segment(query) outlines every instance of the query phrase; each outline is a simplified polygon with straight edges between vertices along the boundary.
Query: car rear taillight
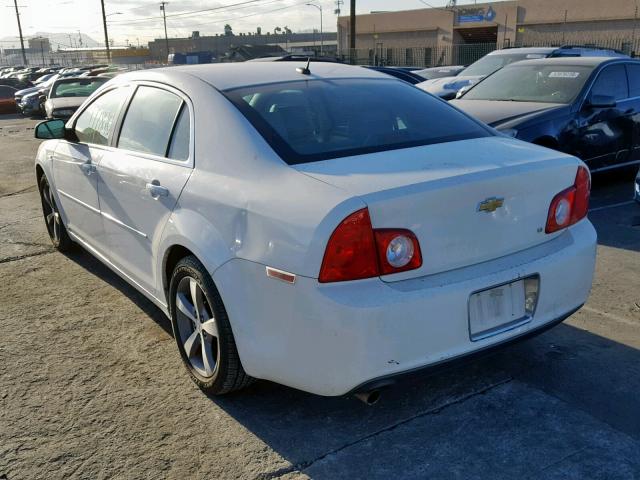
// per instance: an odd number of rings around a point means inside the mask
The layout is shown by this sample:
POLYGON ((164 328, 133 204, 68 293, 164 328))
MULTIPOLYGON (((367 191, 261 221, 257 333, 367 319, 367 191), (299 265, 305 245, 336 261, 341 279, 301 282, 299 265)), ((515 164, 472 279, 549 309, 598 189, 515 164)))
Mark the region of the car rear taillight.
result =
POLYGON ((373 229, 367 207, 350 215, 340 223, 331 236, 326 248, 318 280, 323 283, 362 279, 410 270, 421 267, 422 261, 418 240, 411 231, 402 229, 373 229))
POLYGON ((378 229, 374 231, 378 253, 378 258, 381 275, 401 272, 418 268, 422 265, 422 261, 420 247, 417 239, 412 231, 397 229, 378 229))
POLYGON ((557 194, 552 201, 549 209, 545 232, 548 234, 567 227, 576 223, 585 217, 588 212, 588 208, 590 192, 590 178, 588 170, 585 167, 579 166, 573 186, 557 194))

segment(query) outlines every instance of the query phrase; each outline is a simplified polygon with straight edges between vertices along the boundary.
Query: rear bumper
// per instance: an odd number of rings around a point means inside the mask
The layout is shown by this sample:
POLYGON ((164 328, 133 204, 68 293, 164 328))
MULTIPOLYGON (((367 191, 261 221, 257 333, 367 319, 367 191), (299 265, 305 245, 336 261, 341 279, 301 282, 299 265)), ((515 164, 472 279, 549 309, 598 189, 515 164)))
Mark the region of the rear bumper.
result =
POLYGON ((351 393, 368 391, 390 385, 394 383, 402 377, 407 376, 421 374, 425 375, 435 373, 439 371, 455 367, 460 364, 468 363, 496 352, 511 345, 519 343, 537 336, 545 332, 558 325, 575 313, 583 306, 581 305, 560 317, 541 326, 530 330, 524 333, 490 345, 463 355, 407 371, 374 379, 367 382, 354 388, 351 393))
POLYGON ((243 366, 250 375, 321 395, 341 395, 389 377, 427 367, 431 367, 491 349, 536 333, 563 320, 585 303, 590 290, 595 263, 596 233, 590 222, 585 220, 573 226, 554 239, 536 247, 488 262, 440 274, 390 283, 375 279, 320 285, 315 278, 298 277, 293 285, 266 277, 264 265, 242 260, 232 260, 215 271, 214 277, 227 309, 243 366), (540 275, 540 291, 536 312, 529 323, 478 341, 470 341, 468 319, 468 299, 473 292, 532 275, 540 275))

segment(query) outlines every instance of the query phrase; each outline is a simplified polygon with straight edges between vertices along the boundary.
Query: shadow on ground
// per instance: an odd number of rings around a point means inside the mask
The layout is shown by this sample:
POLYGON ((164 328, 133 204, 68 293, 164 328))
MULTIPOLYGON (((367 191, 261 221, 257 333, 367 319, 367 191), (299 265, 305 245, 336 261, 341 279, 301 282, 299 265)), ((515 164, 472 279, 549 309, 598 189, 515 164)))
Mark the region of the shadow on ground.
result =
MULTIPOLYGON (((351 397, 326 398, 309 394, 261 380, 244 392, 210 400, 290 463, 292 467, 263 475, 271 479, 300 469, 317 479, 352 478, 389 478, 393 471, 402 478, 421 478, 428 473, 433 478, 466 478, 465 471, 471 471, 483 478, 513 478, 544 470, 548 473, 559 465, 565 465, 556 478, 628 478, 618 475, 623 467, 635 478, 640 475, 640 449, 636 443, 640 438, 640 351, 565 324, 534 339, 509 347, 494 355, 428 376, 418 374, 405 378, 384 391, 380 403, 370 407, 351 397), (589 464, 588 472, 581 469, 589 464)), ((116 288, 142 309, 171 336, 170 323, 159 309, 89 254, 79 251, 68 256, 84 268, 116 288)))

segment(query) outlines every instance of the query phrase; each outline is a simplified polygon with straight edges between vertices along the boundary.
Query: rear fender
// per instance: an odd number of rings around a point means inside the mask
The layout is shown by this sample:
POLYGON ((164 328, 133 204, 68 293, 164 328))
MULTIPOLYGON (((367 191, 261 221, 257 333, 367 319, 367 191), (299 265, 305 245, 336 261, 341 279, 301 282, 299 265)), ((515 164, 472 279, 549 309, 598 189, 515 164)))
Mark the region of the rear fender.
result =
POLYGON ((170 278, 170 272, 165 276, 165 267, 168 254, 171 248, 177 245, 181 246, 191 251, 205 267, 211 276, 222 265, 231 259, 233 255, 230 249, 217 229, 204 217, 195 211, 182 209, 177 206, 166 225, 159 243, 156 258, 156 287, 158 292, 163 292, 167 301, 166 295, 169 285, 165 278, 170 278))

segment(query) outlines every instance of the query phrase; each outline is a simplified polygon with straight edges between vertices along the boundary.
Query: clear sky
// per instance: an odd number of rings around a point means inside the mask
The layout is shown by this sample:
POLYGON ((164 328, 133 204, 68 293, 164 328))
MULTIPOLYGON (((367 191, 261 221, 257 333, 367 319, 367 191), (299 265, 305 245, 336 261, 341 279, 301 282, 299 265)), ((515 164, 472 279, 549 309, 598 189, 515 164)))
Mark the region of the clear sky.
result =
MULTIPOLYGON (((274 28, 287 26, 294 31, 319 29, 320 17, 318 10, 304 4, 311 1, 323 7, 325 31, 336 31, 335 0, 255 0, 251 2, 244 0, 169 0, 166 8, 169 37, 187 36, 194 30, 199 30, 201 35, 222 33, 225 24, 229 23, 235 33, 253 31, 260 26, 263 32, 273 32, 274 28), (189 14, 195 11, 214 8, 218 10, 189 14), (182 13, 186 15, 170 16, 182 13)), ((75 33, 79 30, 103 44, 103 39, 100 0, 18 0, 24 37, 32 36, 38 32, 75 33)), ((131 44, 143 43, 163 35, 161 13, 158 0, 105 0, 110 35, 118 45, 124 45, 127 39, 131 44)), ((426 7, 425 2, 438 7, 445 5, 448 0, 357 0, 357 13, 367 13, 373 10, 402 10, 426 7)), ((0 34, 0 38, 18 36, 13 0, 0 0, 0 34)), ((342 15, 349 14, 349 0, 345 0, 342 10, 342 15)), ((473 3, 474 0, 460 0, 459 4, 473 3)), ((0 46, 7 48, 12 46, 5 41, 0 46)))

